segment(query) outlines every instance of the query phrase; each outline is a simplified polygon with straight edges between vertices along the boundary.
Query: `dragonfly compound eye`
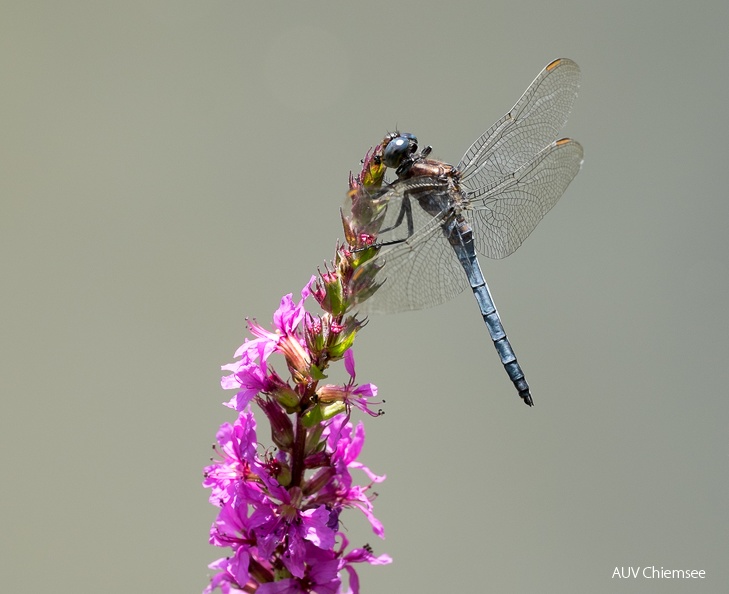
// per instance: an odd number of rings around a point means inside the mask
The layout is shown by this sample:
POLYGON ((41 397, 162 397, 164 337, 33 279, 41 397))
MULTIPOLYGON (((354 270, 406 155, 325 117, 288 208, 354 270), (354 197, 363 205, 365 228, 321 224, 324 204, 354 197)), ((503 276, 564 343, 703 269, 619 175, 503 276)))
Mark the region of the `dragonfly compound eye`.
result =
POLYGON ((406 156, 413 153, 417 150, 417 139, 412 134, 404 133, 389 142, 385 148, 383 154, 383 161, 386 166, 392 168, 397 168, 406 156))
POLYGON ((417 149, 418 142, 417 138, 414 134, 405 132, 403 132, 398 135, 405 138, 406 138, 410 141, 411 145, 411 152, 415 152, 417 149))

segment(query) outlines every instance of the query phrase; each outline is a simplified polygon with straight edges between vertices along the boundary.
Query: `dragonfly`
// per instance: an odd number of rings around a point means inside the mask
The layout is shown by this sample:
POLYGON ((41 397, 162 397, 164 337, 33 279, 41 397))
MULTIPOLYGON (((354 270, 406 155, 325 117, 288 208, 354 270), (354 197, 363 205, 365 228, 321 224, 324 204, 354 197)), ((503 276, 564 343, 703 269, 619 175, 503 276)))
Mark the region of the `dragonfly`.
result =
POLYGON ((569 138, 557 139, 575 100, 580 80, 580 69, 574 61, 563 58, 552 61, 540 72, 511 110, 476 140, 456 166, 429 157, 432 149, 429 145, 419 152, 417 136, 400 131, 388 134, 383 142, 382 161, 386 167, 394 169, 397 179, 383 186, 369 197, 383 210, 383 222, 377 238, 378 254, 359 268, 355 274, 372 274, 381 269, 385 278, 375 293, 358 307, 364 313, 387 313, 428 308, 450 300, 470 286, 501 362, 522 400, 530 407, 534 404, 529 386, 505 331, 477 258, 477 251, 489 258, 500 259, 513 253, 560 198, 583 164, 583 149, 579 143, 569 138))

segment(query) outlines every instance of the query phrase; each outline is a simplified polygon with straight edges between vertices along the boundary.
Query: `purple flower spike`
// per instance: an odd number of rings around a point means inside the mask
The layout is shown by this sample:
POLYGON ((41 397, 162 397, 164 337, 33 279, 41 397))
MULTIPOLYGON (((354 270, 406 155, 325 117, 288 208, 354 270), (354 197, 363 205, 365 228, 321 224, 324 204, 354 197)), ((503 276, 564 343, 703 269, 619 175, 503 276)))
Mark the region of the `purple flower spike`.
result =
POLYGON ((358 508, 369 521, 375 534, 384 539, 384 528, 374 514, 372 486, 385 480, 359 461, 365 438, 364 423, 351 424, 350 417, 355 409, 374 417, 381 415, 375 384, 358 383, 352 344, 366 322, 349 313, 380 286, 373 273, 356 275, 358 267, 378 253, 377 234, 383 220, 383 211, 372 205, 369 192, 383 183, 382 144, 367 153, 360 174, 350 177, 351 212, 341 214, 348 246, 337 246, 335 258, 306 284, 297 303, 291 294, 283 296, 268 328, 251 319, 247 324, 250 335, 236 351, 233 362, 223 366, 222 388, 236 392, 224 405, 238 412, 235 422, 220 425, 212 462, 205 468, 203 486, 210 489, 210 502, 219 509, 210 531, 209 543, 230 551, 208 567, 215 573, 203 594, 244 592, 262 594, 359 594, 360 586, 355 564, 383 565, 392 562, 388 555, 375 555, 369 545, 350 549, 339 519, 344 510, 358 508), (345 384, 324 384, 327 367, 343 359, 349 379, 345 384), (263 431, 274 445, 261 445, 252 407, 258 405, 270 427, 263 431), (323 312, 312 315, 304 306, 310 295, 323 312), (361 471, 365 484, 357 483, 351 471, 361 471), (278 374, 274 366, 289 373, 278 374))
POLYGON ((354 428, 348 420, 352 406, 376 417, 382 412, 370 410, 378 390, 372 383, 357 385, 354 356, 351 348, 329 349, 328 345, 342 345, 341 329, 350 328, 349 343, 363 324, 327 315, 315 318, 304 309, 305 299, 311 292, 307 285, 298 304, 287 294, 273 317, 273 331, 253 321, 247 325, 254 338, 246 340, 236 353, 237 360, 222 367, 229 373, 220 380, 222 388, 237 391, 225 405, 240 412, 234 424, 224 423, 218 431, 217 457, 205 470, 203 485, 211 490, 209 501, 220 508, 210 533, 211 545, 230 548, 233 553, 209 566, 217 571, 205 592, 303 592, 342 593, 342 575, 347 574, 350 587, 360 588, 351 563, 364 562, 353 551, 335 550, 336 542, 345 542, 338 517, 345 508, 357 508, 365 514, 377 535, 384 538, 384 529, 373 513, 371 486, 384 480, 357 460, 365 439, 363 423, 354 428), (250 407, 256 402, 272 424, 271 435, 279 450, 263 450, 257 436, 255 419, 250 407), (318 384, 331 360, 342 359, 350 380, 339 386, 318 384), (271 367, 275 356, 284 358, 291 375, 288 380, 279 376, 271 367), (370 483, 357 486, 350 473, 352 469, 362 470, 370 483), (331 404, 341 404, 339 412, 332 412, 331 404), (326 414, 310 414, 328 407, 326 414))

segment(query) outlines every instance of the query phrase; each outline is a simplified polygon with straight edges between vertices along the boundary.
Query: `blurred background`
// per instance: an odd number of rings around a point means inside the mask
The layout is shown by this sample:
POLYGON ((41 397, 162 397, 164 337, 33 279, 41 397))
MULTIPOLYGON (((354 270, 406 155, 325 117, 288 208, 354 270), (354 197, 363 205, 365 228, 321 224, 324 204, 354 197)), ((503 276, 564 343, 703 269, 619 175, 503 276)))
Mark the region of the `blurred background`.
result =
POLYGON ((358 381, 376 383, 387 402, 385 417, 365 420, 369 439, 361 460, 389 479, 377 488, 376 512, 388 534, 381 542, 354 512, 344 517, 351 541, 393 555, 393 565, 361 570, 363 592, 727 592, 729 373, 727 194, 728 3, 724 2, 630 1, 364 2, 360 3, 227 1, 25 2, 0 3, 0 263, 2 275, 0 394, 2 501, 0 508, 0 590, 63 593, 200 592, 208 582, 207 564, 222 554, 206 543, 215 512, 199 482, 218 425, 234 418, 219 387, 220 369, 244 338, 246 315, 268 323, 283 293, 298 292, 343 237, 339 217, 349 172, 387 130, 410 130, 441 159, 455 164, 475 138, 511 107, 543 66, 556 57, 572 57, 583 69, 582 87, 565 132, 585 146, 584 168, 558 204, 516 254, 503 261, 481 261, 507 330, 534 392, 535 409, 524 407, 505 375, 470 294, 429 311, 373 318, 356 342, 358 381), (627 566, 704 569, 705 580, 616 579, 614 569, 627 566))

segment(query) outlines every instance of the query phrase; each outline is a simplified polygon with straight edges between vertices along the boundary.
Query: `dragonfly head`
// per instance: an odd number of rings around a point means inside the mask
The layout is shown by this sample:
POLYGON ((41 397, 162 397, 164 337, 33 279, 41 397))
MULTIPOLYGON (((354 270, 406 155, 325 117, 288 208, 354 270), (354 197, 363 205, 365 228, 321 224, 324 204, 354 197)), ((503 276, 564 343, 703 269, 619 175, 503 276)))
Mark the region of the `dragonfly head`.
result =
POLYGON ((418 145, 416 136, 412 134, 403 132, 404 133, 396 133, 388 135, 385 139, 387 142, 383 152, 383 162, 386 166, 394 169, 398 168, 410 159, 417 151, 418 145))

